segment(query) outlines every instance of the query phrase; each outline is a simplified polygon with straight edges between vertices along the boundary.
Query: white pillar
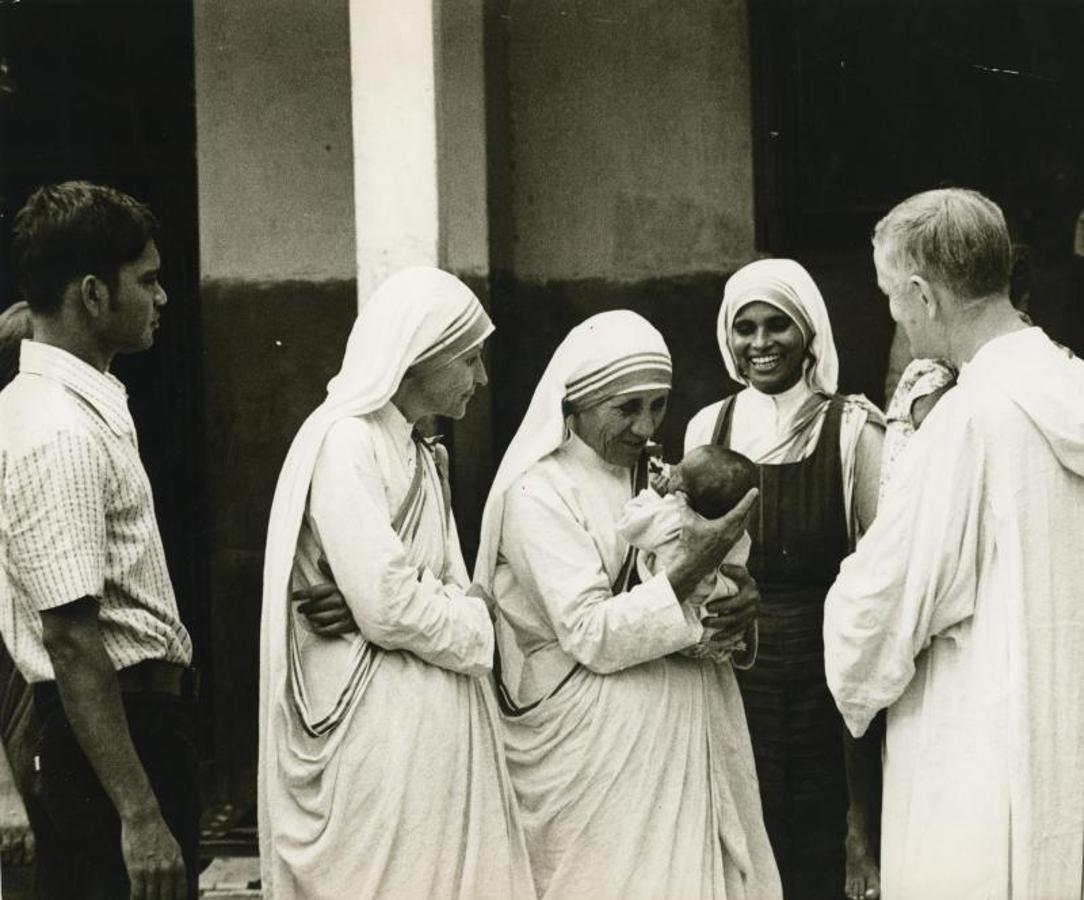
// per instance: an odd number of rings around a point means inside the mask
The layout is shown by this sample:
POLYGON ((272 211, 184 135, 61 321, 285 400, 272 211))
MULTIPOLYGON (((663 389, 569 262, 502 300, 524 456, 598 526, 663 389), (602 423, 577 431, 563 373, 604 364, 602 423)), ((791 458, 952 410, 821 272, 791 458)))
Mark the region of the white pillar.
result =
MULTIPOLYGON (((489 269, 484 35, 484 0, 350 0, 355 225, 357 238, 357 282, 361 304, 384 278, 402 267, 421 264, 436 265, 460 277, 487 302, 489 269)), ((493 468, 492 419, 489 392, 476 397, 466 418, 450 425, 453 446, 452 483, 460 534, 470 556, 493 468)))
POLYGON ((438 265, 439 226, 433 0, 350 0, 350 11, 355 224, 357 247, 357 277, 359 301, 363 302, 386 276, 408 265, 438 265))

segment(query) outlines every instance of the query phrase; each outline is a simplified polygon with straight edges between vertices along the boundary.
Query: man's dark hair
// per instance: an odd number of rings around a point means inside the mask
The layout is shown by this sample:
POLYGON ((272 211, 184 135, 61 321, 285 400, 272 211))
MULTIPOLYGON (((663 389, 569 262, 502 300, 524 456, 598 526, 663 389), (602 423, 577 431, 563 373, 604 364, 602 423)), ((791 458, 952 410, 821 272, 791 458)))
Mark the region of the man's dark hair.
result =
POLYGON ((157 220, 146 205, 115 189, 80 181, 70 181, 36 188, 15 218, 12 248, 14 274, 24 298, 34 313, 49 315, 60 307, 65 289, 74 280, 93 274, 106 282, 112 291, 116 291, 119 266, 139 258, 149 240, 157 236, 157 220))
POLYGON ((692 509, 705 518, 717 518, 729 512, 751 489, 759 485, 759 472, 757 466, 744 455, 719 445, 705 445, 691 449, 680 462, 683 485, 692 509))

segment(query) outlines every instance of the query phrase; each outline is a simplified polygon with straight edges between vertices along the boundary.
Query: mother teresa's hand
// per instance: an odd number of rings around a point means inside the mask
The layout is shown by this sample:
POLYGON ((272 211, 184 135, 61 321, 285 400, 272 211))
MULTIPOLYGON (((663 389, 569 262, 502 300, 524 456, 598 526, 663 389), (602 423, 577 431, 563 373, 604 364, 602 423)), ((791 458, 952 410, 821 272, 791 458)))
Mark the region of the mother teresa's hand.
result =
POLYGON ((736 594, 707 602, 706 607, 709 614, 701 623, 707 628, 718 630, 711 640, 718 641, 726 641, 743 634, 756 617, 760 598, 759 591, 753 578, 743 566, 724 564, 721 568, 722 574, 731 579, 739 588, 736 594))
POLYGON ((693 592, 701 579, 719 566, 730 549, 743 533, 758 492, 754 487, 743 498, 730 512, 717 519, 706 519, 691 512, 685 519, 680 537, 680 552, 678 558, 667 570, 668 578, 679 600, 683 600, 693 592))
POLYGON ((329 581, 291 592, 291 601, 297 603, 298 612, 305 616, 315 634, 326 637, 348 634, 360 631, 344 598, 332 580, 332 573, 325 559, 320 559, 318 565, 320 570, 329 581))

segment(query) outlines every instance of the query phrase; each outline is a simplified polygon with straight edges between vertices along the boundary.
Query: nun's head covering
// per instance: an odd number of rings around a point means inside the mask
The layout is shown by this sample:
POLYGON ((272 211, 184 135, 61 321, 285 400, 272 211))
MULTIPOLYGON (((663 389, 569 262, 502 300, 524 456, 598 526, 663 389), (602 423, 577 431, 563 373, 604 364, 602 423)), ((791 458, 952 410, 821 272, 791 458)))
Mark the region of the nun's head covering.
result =
POLYGON ((433 370, 480 345, 493 330, 491 321, 473 292, 455 276, 436 268, 415 267, 400 271, 384 281, 362 307, 350 334, 339 373, 329 382, 327 399, 317 412, 330 407, 349 409, 344 415, 358 415, 378 409, 390 400, 408 369, 418 373, 433 370))
POLYGON ((662 335, 644 318, 628 310, 616 310, 595 315, 573 328, 555 351, 535 390, 527 411, 503 458, 490 491, 483 515, 475 579, 487 588, 491 588, 502 524, 505 492, 529 468, 558 448, 566 438, 566 412, 584 410, 615 396, 647 390, 670 389, 672 381, 671 357, 662 335))
POLYGON ((813 392, 831 395, 836 393, 838 378, 838 360, 827 310, 822 295, 808 272, 797 262, 787 259, 766 259, 753 262, 740 269, 727 281, 718 318, 717 333, 719 346, 728 372, 735 381, 748 385, 748 381, 739 371, 730 343, 734 321, 741 310, 751 302, 764 302, 778 309, 795 322, 804 339, 807 357, 803 370, 806 384, 813 392))

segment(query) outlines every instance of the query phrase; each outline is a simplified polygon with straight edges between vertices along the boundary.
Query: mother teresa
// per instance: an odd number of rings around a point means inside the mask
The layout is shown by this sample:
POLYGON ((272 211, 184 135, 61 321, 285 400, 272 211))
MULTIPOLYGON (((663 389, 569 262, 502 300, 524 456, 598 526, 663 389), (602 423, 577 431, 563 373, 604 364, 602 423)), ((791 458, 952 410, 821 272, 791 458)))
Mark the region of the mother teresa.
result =
MULTIPOLYGON (((542 898, 715 898, 769 900, 781 895, 777 872, 763 824, 754 763, 740 695, 731 667, 670 654, 701 640, 702 624, 682 603, 702 575, 718 564, 742 529, 753 493, 731 514, 715 523, 693 518, 683 532, 684 558, 642 584, 633 584, 634 555, 616 533, 616 520, 645 477, 644 448, 664 416, 671 384, 671 358, 662 336, 643 318, 626 310, 594 315, 572 330, 555 352, 499 468, 484 513, 476 580, 495 597, 506 757, 519 804, 536 887, 542 898)), ((756 592, 746 575, 741 594, 716 611, 718 626, 738 631, 746 626, 756 592)))

